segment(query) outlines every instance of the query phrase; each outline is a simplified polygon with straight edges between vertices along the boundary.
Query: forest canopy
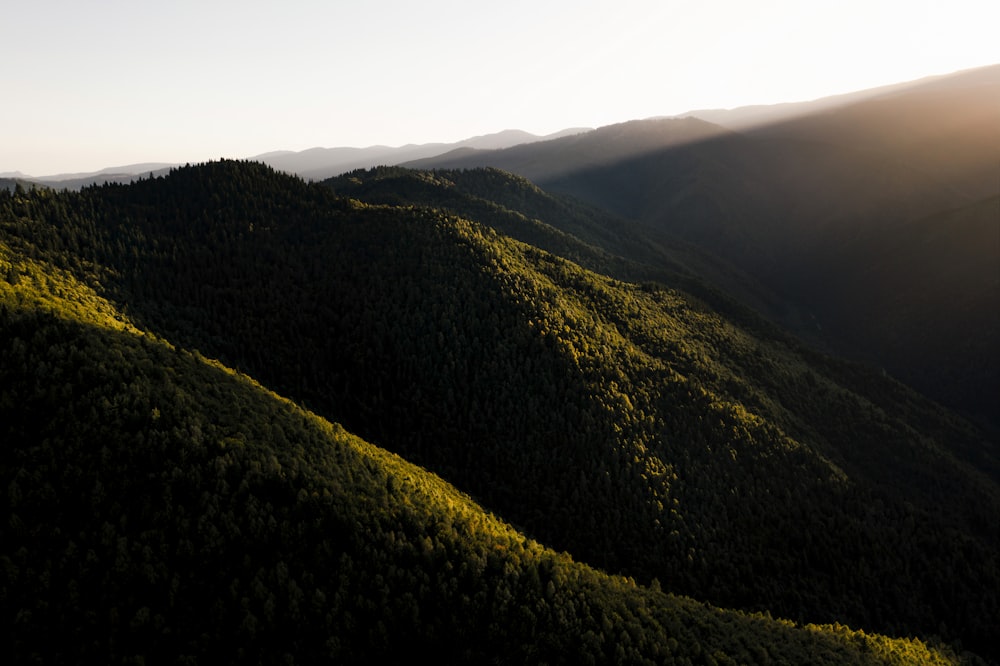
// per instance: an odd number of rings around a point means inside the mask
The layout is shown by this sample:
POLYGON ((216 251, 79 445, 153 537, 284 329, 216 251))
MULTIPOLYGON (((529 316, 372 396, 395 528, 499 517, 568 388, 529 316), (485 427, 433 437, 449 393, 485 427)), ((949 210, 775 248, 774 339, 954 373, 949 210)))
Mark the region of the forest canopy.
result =
POLYGON ((309 184, 253 163, 223 161, 174 170, 168 177, 60 193, 39 189, 0 193, 0 435, 9 518, 0 527, 0 608, 15 661, 238 661, 242 663, 407 660, 422 653, 458 663, 494 659, 562 663, 949 663, 995 658, 990 641, 998 611, 998 468, 993 450, 978 428, 881 374, 816 353, 650 249, 642 261, 630 256, 614 219, 549 195, 503 172, 357 172, 352 183, 309 184), (549 223, 572 217, 576 235, 549 223))

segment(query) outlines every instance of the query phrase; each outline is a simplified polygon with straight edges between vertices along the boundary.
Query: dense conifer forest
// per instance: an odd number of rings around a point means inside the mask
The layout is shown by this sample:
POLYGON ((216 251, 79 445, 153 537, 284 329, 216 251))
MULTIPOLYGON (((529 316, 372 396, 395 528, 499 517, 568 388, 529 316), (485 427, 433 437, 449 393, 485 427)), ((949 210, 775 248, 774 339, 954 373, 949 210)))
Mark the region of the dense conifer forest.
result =
MULTIPOLYGON (((559 139, 491 151, 453 152, 406 164, 426 169, 492 166, 522 175, 549 192, 565 193, 628 218, 634 231, 668 233, 737 266, 752 281, 776 297, 753 305, 814 344, 880 368, 1000 434, 1000 275, 998 160, 1000 149, 1000 64, 812 103, 691 112, 691 117, 634 120, 559 139)), ((703 271, 699 275, 746 301, 741 285, 703 271)))
POLYGON ((423 654, 454 663, 990 663, 1000 658, 993 643, 1000 611, 1000 468, 994 442, 976 426, 879 372, 815 352, 699 277, 739 275, 723 263, 664 236, 640 235, 609 214, 544 192, 522 178, 494 170, 428 172, 375 168, 313 185, 255 163, 223 161, 176 169, 164 177, 64 192, 19 187, 0 194, 0 472, 8 516, 0 524, 0 614, 12 663, 403 662, 423 654))

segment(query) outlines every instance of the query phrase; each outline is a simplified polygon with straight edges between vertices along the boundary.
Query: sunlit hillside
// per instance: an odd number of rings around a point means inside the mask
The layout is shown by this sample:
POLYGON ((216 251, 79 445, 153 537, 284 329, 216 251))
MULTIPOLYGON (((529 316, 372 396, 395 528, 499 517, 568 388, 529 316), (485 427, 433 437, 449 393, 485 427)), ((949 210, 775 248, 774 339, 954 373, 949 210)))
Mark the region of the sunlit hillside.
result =
MULTIPOLYGON (((1000 393, 1000 325, 995 314, 1000 297, 1000 245, 996 235, 1000 107, 1000 66, 991 66, 814 105, 775 107, 773 122, 747 128, 741 110, 703 114, 718 125, 694 118, 653 119, 605 128, 575 139, 590 146, 586 155, 572 152, 566 139, 468 156, 442 157, 414 163, 424 168, 500 167, 531 178, 546 191, 569 194, 631 220, 638 228, 672 236, 735 265, 772 293, 752 306, 815 344, 881 368, 944 403, 998 429, 997 397, 1000 393), (740 131, 723 129, 727 121, 740 131)), ((732 292, 730 285, 705 272, 702 277, 732 292)))
POLYGON ((990 639, 998 609, 996 454, 977 427, 878 372, 818 354, 673 264, 636 263, 598 240, 614 230, 615 220, 553 198, 523 180, 493 171, 444 174, 357 172, 350 199, 333 184, 310 184, 252 163, 218 162, 175 170, 168 177, 62 193, 18 190, 0 198, 3 257, 3 439, 11 451, 1 470, 11 504, 3 529, 3 608, 18 659, 125 661, 139 654, 168 654, 173 661, 401 660, 422 652, 460 661, 719 663, 928 661, 993 657, 990 639), (389 197, 385 175, 396 177, 397 197, 389 197), (70 626, 69 643, 46 640, 70 626), (556 228, 556 216, 586 238, 556 228))

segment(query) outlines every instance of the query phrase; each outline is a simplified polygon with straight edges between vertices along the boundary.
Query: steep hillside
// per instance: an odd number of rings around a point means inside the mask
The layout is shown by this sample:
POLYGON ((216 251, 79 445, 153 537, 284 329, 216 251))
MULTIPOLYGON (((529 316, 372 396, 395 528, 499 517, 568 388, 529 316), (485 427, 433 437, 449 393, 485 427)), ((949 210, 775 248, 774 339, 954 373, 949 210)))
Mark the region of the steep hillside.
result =
MULTIPOLYGON (((726 109, 706 109, 692 110, 674 117, 695 117, 737 131, 751 130, 771 126, 779 126, 786 121, 818 116, 879 97, 887 98, 917 88, 926 92, 945 93, 956 88, 967 88, 971 86, 996 84, 997 66, 985 66, 934 76, 804 101, 765 105, 755 105, 726 109)), ((891 132, 896 128, 888 128, 891 132)))
MULTIPOLYGON (((569 194, 697 246, 728 261, 761 282, 789 304, 781 322, 840 353, 875 364, 951 406, 1000 428, 996 399, 1000 374, 999 329, 995 315, 1000 289, 995 267, 1000 264, 1000 245, 994 232, 984 246, 981 229, 996 222, 996 212, 982 213, 977 224, 948 225, 955 211, 971 209, 996 196, 1000 147, 1000 65, 890 89, 862 100, 738 133, 721 131, 664 146, 651 138, 645 151, 611 133, 599 152, 615 157, 602 163, 570 153, 558 142, 534 144, 530 160, 515 158, 509 150, 480 154, 468 159, 422 162, 425 167, 492 165, 526 175, 548 191, 569 194), (953 288, 927 290, 919 300, 899 291, 899 284, 920 284, 927 280, 927 266, 908 259, 926 255, 927 220, 936 220, 938 236, 948 236, 949 256, 983 256, 975 271, 934 261, 933 281, 953 288), (898 338, 917 321, 932 321, 932 331, 898 338), (942 358, 941 346, 950 339, 951 345, 942 358)), ((626 124, 631 137, 677 132, 703 120, 659 119, 626 124)))
POLYGON ((768 663, 772 660, 835 664, 957 663, 954 653, 917 642, 869 635, 839 626, 808 626, 716 609, 595 571, 526 538, 483 510, 448 484, 271 393, 247 377, 132 326, 116 308, 65 272, 0 245, 0 434, 5 447, 0 472, 6 498, 4 519, 0 525, 0 627, 5 663, 401 663, 423 656, 452 663, 480 663, 493 660, 562 663, 768 663))
MULTIPOLYGON (((134 326, 120 310, 63 269, 26 257, 38 248, 9 237, 0 247, 0 436, 5 445, 0 470, 6 498, 0 530, 0 627, 5 663, 372 663, 407 663, 422 656, 455 663, 494 661, 569 663, 708 663, 955 664, 960 658, 947 649, 850 630, 840 625, 798 627, 789 622, 717 609, 596 571, 525 538, 441 480, 264 389, 249 378, 134 326)), ((96 267, 75 266, 99 286, 96 267)))
MULTIPOLYGON (((330 188, 285 177, 259 165, 224 162, 177 170, 167 178, 69 193, 24 193, 4 198, 0 220, 12 246, 87 279, 138 325, 179 346, 217 357, 363 437, 439 474, 536 539, 581 561, 714 604, 773 613, 805 622, 834 622, 897 635, 943 636, 992 657, 993 618, 1000 615, 998 553, 1000 498, 996 454, 972 426, 882 375, 808 352, 771 328, 734 323, 688 293, 653 282, 633 283, 603 275, 452 213, 404 203, 374 204, 339 198, 330 188)), ((498 218, 510 217, 514 200, 531 198, 531 188, 494 197, 498 218)))
POLYGON ((825 311, 824 322, 857 356, 882 367, 905 370, 905 377, 917 386, 936 387, 935 392, 968 412, 1000 420, 1000 306, 1000 197, 996 196, 917 219, 901 228, 874 233, 862 243, 852 241, 831 251, 831 259, 844 269, 838 274, 815 280, 815 290, 825 311))
POLYGON ((791 139, 835 145, 844 145, 892 156, 898 161, 923 173, 938 187, 950 188, 958 195, 974 199, 997 193, 997 152, 1000 145, 1000 63, 914 83, 832 111, 805 114, 759 127, 749 133, 752 137, 791 139))
POLYGON ((694 245, 610 214, 605 210, 588 206, 577 200, 545 192, 525 179, 497 169, 441 170, 431 173, 399 167, 381 167, 369 170, 358 170, 324 182, 340 196, 354 198, 370 203, 393 205, 417 205, 444 210, 461 217, 481 222, 508 236, 570 260, 584 268, 631 282, 652 281, 683 289, 705 300, 731 317, 744 318, 746 306, 772 315, 787 309, 774 295, 744 272, 706 253, 694 245), (737 296, 736 302, 726 294, 737 296))

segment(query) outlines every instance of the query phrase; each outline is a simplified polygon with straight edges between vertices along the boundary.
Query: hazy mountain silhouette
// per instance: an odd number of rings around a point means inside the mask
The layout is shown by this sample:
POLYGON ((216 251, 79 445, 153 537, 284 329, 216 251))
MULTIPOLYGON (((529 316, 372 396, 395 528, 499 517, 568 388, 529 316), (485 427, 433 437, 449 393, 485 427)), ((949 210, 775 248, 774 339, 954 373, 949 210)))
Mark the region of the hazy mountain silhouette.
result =
POLYGON ((333 148, 314 148, 298 152, 284 151, 261 154, 251 158, 283 171, 296 174, 308 179, 321 180, 358 168, 368 168, 381 165, 394 165, 406 161, 424 158, 459 149, 499 149, 516 145, 548 140, 587 131, 579 128, 564 130, 550 135, 540 136, 519 130, 507 130, 496 133, 474 137, 454 143, 411 144, 399 147, 375 146, 364 148, 341 147, 333 148))
POLYGON ((109 183, 128 183, 140 178, 163 175, 177 164, 155 162, 109 167, 93 172, 65 173, 46 176, 31 176, 20 174, 13 177, 30 187, 32 184, 59 189, 77 189, 91 185, 109 183))
POLYGON ((430 158, 401 163, 401 166, 420 169, 433 168, 470 168, 488 166, 516 173, 540 184, 574 171, 616 164, 621 161, 665 149, 699 142, 732 133, 722 127, 694 118, 679 119, 657 119, 628 121, 556 139, 491 151, 462 148, 430 158))
MULTIPOLYGON (((541 136, 514 129, 473 137, 454 143, 409 144, 401 147, 371 146, 366 148, 344 147, 323 148, 319 147, 299 151, 277 150, 249 158, 269 165, 279 170, 313 180, 322 180, 354 169, 397 164, 406 161, 428 157, 455 150, 491 150, 589 132, 589 128, 570 128, 552 134, 541 136)), ((158 162, 109 167, 93 172, 67 173, 44 176, 32 176, 18 172, 0 174, 0 186, 11 190, 17 180, 27 185, 35 184, 60 189, 77 189, 91 185, 109 183, 128 183, 151 175, 160 176, 179 164, 158 162)))
POLYGON ((799 117, 834 111, 838 108, 861 102, 875 97, 892 95, 916 87, 943 90, 955 86, 963 87, 975 82, 976 77, 981 77, 980 82, 988 85, 996 75, 989 66, 960 72, 961 76, 950 74, 926 77, 921 79, 829 96, 807 101, 762 105, 753 105, 727 109, 705 109, 691 110, 673 117, 697 117, 736 130, 745 130, 766 125, 771 125, 799 117))

